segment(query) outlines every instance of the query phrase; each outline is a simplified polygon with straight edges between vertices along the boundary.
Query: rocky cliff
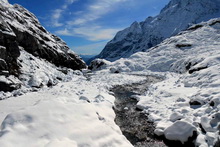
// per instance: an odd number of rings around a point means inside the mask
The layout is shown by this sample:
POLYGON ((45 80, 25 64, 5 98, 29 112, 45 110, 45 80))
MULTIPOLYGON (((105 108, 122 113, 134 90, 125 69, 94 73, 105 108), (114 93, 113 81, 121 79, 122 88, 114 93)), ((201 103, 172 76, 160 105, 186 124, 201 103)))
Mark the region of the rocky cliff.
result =
POLYGON ((16 64, 16 59, 20 54, 19 50, 19 46, 23 47, 26 51, 34 55, 44 59, 58 66, 62 66, 74 69, 81 69, 85 67, 85 65, 83 61, 69 49, 67 45, 61 39, 45 30, 41 25, 36 17, 31 13, 27 10, 21 6, 17 4, 13 6, 8 3, 7 1, 3 1, 0 6, 0 32, 1 36, 0 40, 1 62, 1 71, 7 69, 10 71, 17 69, 16 64))
POLYGON ((167 5, 161 10, 160 14, 154 17, 149 17, 144 21, 139 23, 135 22, 129 27, 117 33, 115 37, 107 44, 103 50, 97 57, 111 61, 116 60, 120 58, 126 58, 138 51, 145 51, 150 48, 160 43, 165 39, 177 34, 179 32, 186 29, 193 24, 196 24, 200 22, 210 20, 208 19, 219 17, 220 15, 220 0, 171 0, 168 5, 167 5))
MULTIPOLYGON (((86 65, 82 59, 72 51, 69 48, 64 41, 63 41, 58 37, 50 33, 41 25, 36 17, 30 12, 21 6, 17 4, 13 5, 9 4, 7 0, 3 0, 0 4, 0 76, 4 76, 8 77, 8 76, 12 75, 19 78, 21 72, 22 64, 17 61, 20 56, 22 50, 34 56, 49 62, 59 67, 65 67, 70 68, 74 70, 78 70, 86 67, 86 65)), ((5 88, 5 83, 0 81, 0 90, 4 90, 6 91, 11 89, 9 88, 5 88)))

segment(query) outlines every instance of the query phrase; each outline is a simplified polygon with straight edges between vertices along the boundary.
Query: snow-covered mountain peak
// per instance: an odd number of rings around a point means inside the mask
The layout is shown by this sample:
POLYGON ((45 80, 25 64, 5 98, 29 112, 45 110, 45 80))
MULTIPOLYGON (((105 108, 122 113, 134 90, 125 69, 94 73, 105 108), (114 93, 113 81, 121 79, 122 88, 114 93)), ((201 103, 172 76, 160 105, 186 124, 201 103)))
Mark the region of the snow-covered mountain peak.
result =
POLYGON ((140 51, 145 51, 153 46, 154 46, 161 42, 165 39, 177 34, 181 31, 186 29, 191 25, 199 23, 203 21, 207 21, 212 18, 220 17, 220 1, 218 0, 185 0, 172 0, 162 9, 160 14, 154 17, 149 17, 144 21, 139 23, 135 22, 129 27, 117 33, 113 40, 108 43, 103 50, 96 58, 101 58, 113 61, 123 57, 124 58, 128 57, 134 53, 140 51))

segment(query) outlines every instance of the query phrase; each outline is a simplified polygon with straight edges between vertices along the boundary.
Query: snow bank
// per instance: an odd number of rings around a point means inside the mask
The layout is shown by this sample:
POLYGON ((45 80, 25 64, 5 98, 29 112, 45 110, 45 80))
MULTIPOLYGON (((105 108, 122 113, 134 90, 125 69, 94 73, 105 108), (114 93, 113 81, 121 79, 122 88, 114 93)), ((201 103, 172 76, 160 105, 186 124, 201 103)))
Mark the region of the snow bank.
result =
MULTIPOLYGON (((32 146, 79 146, 102 147, 109 146, 116 147, 120 146, 124 147, 128 147, 132 146, 122 134, 119 128, 114 121, 115 115, 112 108, 114 103, 114 97, 108 94, 106 88, 108 84, 100 81, 108 76, 103 75, 99 81, 100 76, 94 75, 93 80, 89 81, 81 75, 74 76, 70 82, 59 83, 51 89, 44 87, 39 92, 29 93, 25 95, 4 100, 5 101, 0 101, 0 119, 1 123, 0 140, 0 146, 9 147, 15 146, 22 147, 27 145, 32 146)), ((119 77, 114 77, 115 82, 123 84, 135 79, 134 76, 128 76, 124 75, 118 76, 119 77), (115 81, 120 78, 119 82, 115 81)), ((144 79, 137 78, 137 82, 144 79)), ((116 84, 113 80, 110 84, 116 84)))
POLYGON ((93 105, 89 105, 85 103, 78 103, 65 102, 66 97, 62 97, 64 98, 58 99, 45 101, 41 101, 35 105, 15 113, 7 115, 5 119, 2 124, 2 129, 1 133, 0 146, 7 146, 7 147, 16 145, 17 146, 26 146, 27 142, 31 146, 48 146, 46 145, 63 146, 67 145, 76 146, 89 146, 93 147, 104 146, 125 146, 129 144, 123 143, 124 137, 120 133, 114 132, 114 130, 103 121, 109 121, 104 119, 100 120, 95 109, 93 105))

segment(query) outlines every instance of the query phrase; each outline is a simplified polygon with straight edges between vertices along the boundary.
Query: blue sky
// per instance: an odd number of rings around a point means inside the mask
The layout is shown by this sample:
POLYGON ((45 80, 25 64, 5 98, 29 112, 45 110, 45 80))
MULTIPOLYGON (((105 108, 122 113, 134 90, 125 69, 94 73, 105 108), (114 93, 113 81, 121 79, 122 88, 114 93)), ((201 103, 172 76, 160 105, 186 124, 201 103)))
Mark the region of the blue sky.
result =
POLYGON ((17 3, 22 5, 37 16, 41 23, 48 31, 57 35, 63 39, 72 50, 79 54, 98 54, 104 47, 107 42, 111 40, 118 31, 123 29, 131 25, 135 21, 142 21, 149 16, 154 16, 158 14, 163 7, 167 4, 169 0, 8 0, 12 4, 17 3))

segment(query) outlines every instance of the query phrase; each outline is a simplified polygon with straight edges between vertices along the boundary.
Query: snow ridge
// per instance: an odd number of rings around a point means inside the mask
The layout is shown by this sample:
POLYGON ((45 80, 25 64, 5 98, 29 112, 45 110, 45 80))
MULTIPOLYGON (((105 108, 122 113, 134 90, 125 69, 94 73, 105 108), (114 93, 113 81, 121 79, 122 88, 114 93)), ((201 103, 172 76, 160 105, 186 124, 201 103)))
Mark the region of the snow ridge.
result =
POLYGON ((181 31, 186 29, 193 24, 196 24, 203 21, 207 21, 212 18, 220 17, 220 1, 218 0, 206 1, 208 0, 171 0, 168 5, 163 8, 158 16, 154 17, 149 17, 144 21, 139 23, 135 22, 129 27, 117 33, 115 37, 107 44, 103 50, 97 57, 111 61, 114 61, 120 58, 126 58, 135 53, 139 51, 145 51, 153 46, 157 45, 165 39, 171 36, 175 35, 181 31))

